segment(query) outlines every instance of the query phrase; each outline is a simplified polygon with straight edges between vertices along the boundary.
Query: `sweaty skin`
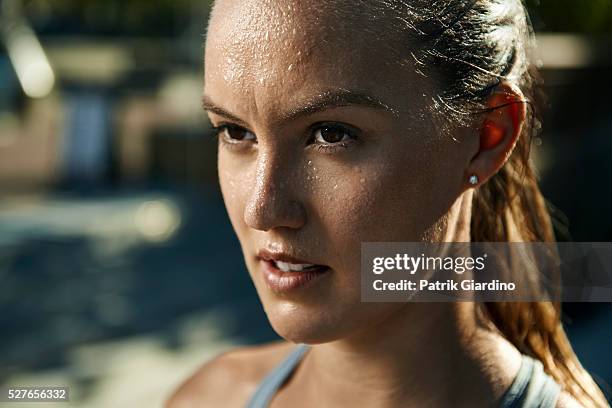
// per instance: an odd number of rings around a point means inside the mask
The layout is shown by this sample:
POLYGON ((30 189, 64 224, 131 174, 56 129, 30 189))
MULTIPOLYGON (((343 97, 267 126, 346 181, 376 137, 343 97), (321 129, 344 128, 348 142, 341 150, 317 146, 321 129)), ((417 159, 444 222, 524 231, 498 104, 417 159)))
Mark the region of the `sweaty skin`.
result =
MULTIPOLYGON (((204 105, 214 126, 219 128, 218 172, 227 211, 242 248, 246 264, 271 325, 287 341, 314 345, 288 384, 274 398, 272 407, 339 406, 396 407, 489 406, 507 389, 518 370, 520 352, 477 320, 472 303, 360 303, 360 243, 368 241, 468 241, 473 190, 466 180, 476 170, 482 182, 495 173, 513 147, 520 130, 506 113, 498 115, 505 137, 490 154, 480 152, 479 126, 454 129, 454 134, 443 133, 427 113, 436 84, 434 79, 417 75, 409 62, 410 47, 383 15, 338 1, 256 0, 222 0, 215 3, 209 27, 205 53, 204 105), (312 264, 327 265, 331 270, 313 286, 288 293, 275 293, 266 286, 257 252, 263 249, 281 251, 312 264), (332 126, 333 131, 323 131, 321 126, 332 126)), ((204 406, 242 406, 258 382, 289 350, 286 345, 237 352, 208 365, 181 389, 178 400, 193 398, 204 406)))
POLYGON ((427 83, 409 68, 390 64, 388 49, 369 29, 357 34, 351 25, 365 22, 339 20, 334 11, 297 2, 278 2, 264 6, 259 2, 221 2, 216 5, 206 41, 204 105, 223 109, 241 122, 209 110, 214 127, 227 122, 247 129, 257 140, 230 144, 221 141, 219 149, 219 175, 223 194, 231 221, 241 243, 247 265, 272 325, 284 337, 295 341, 326 342, 345 336, 359 328, 363 320, 376 322, 401 304, 377 305, 360 303, 360 245, 362 241, 405 241, 461 239, 453 235, 462 203, 469 202, 471 191, 465 192, 465 168, 478 148, 476 137, 462 143, 439 134, 430 122, 420 117, 425 101, 419 95, 429 92, 427 83), (286 298, 270 292, 265 286, 256 254, 262 248, 283 251, 314 264, 328 265, 332 270, 327 280, 311 290, 286 298), (357 132, 354 140, 346 136, 345 147, 312 143, 313 125, 330 122, 346 124, 357 132), (369 96, 372 103, 367 106, 334 101, 357 94, 369 96), (322 100, 331 100, 332 105, 321 111, 311 108, 322 100), (346 319, 350 312, 360 319, 346 319), (358 43, 362 48, 347 46, 358 43))

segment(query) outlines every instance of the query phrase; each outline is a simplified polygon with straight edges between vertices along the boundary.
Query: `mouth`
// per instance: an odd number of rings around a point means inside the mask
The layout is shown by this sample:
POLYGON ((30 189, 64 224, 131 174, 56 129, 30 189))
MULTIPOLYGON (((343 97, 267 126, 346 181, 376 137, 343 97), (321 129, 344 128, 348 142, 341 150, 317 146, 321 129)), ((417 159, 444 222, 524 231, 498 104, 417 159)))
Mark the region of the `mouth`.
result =
POLYGON ((305 263, 295 263, 285 262, 277 260, 270 260, 269 262, 276 268, 283 272, 291 272, 314 271, 320 271, 328 267, 324 265, 311 264, 305 263))
POLYGON ((285 253, 273 253, 262 249, 257 256, 258 260, 263 263, 263 276, 268 288, 275 292, 286 292, 300 288, 310 287, 319 281, 331 271, 330 267, 326 265, 317 264, 298 259, 285 253))

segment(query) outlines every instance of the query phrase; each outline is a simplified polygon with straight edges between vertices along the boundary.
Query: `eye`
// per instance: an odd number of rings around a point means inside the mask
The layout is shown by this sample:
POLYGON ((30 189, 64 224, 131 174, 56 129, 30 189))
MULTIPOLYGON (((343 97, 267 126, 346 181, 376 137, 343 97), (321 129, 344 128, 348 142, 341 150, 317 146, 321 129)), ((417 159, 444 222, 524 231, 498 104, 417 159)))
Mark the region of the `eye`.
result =
POLYGON ((324 124, 314 129, 313 135, 316 143, 326 145, 347 143, 353 141, 356 137, 356 132, 347 126, 337 123, 330 124, 324 124))
POLYGON ((230 143, 239 143, 245 141, 255 141, 256 137, 254 133, 244 128, 234 125, 224 124, 213 128, 215 134, 219 137, 225 142, 230 143))

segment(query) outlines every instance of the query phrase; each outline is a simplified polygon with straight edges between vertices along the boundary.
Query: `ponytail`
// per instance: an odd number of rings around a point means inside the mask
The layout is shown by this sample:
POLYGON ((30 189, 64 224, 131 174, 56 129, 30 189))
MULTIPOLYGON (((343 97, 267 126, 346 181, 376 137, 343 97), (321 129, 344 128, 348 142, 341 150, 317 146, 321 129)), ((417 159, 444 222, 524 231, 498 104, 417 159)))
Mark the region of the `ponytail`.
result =
MULTIPOLYGON (((411 45, 409 61, 413 61, 417 73, 437 80, 432 102, 427 108, 444 125, 443 130, 464 126, 476 126, 479 119, 474 116, 488 109, 487 100, 494 88, 503 81, 508 81, 521 88, 526 97, 528 118, 513 152, 501 170, 473 194, 471 228, 471 240, 477 242, 555 242, 551 217, 539 188, 535 172, 529 161, 531 138, 541 127, 537 117, 541 88, 537 82, 538 77, 530 61, 531 52, 535 44, 535 36, 523 0, 385 0, 377 2, 369 12, 395 15, 396 19, 391 29, 399 30, 397 38, 407 34, 411 45)), ((549 374, 582 405, 588 407, 608 406, 603 394, 586 370, 581 366, 564 332, 560 318, 560 304, 552 302, 498 302, 481 304, 481 311, 509 341, 523 353, 540 360, 549 374)), ((530 276, 533 286, 538 285, 539 276, 530 276)))
MULTIPOLYGON (((477 242, 519 241, 524 242, 555 242, 551 219, 544 199, 539 189, 535 173, 529 161, 530 138, 523 134, 509 160, 495 176, 479 188, 473 199, 473 212, 471 226, 471 240, 477 242)), ((588 372, 582 367, 569 342, 560 319, 560 302, 492 302, 481 304, 482 310, 501 333, 507 339, 520 351, 541 361, 547 373, 581 404, 586 407, 604 407, 608 405, 605 397, 588 372)), ((524 128, 527 134, 533 127, 532 123, 524 128)))

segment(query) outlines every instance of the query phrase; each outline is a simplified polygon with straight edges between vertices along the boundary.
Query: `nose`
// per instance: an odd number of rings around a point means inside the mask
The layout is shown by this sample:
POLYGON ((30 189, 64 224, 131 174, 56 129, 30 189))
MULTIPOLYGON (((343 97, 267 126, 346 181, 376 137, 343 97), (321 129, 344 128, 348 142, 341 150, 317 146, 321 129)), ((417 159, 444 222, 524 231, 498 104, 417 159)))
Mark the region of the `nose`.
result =
POLYGON ((299 229, 306 223, 306 212, 302 203, 295 195, 297 186, 302 183, 296 183, 296 177, 289 161, 276 154, 261 152, 258 158, 255 179, 245 208, 244 217, 246 224, 252 228, 263 231, 267 231, 277 228, 284 228, 299 229))

